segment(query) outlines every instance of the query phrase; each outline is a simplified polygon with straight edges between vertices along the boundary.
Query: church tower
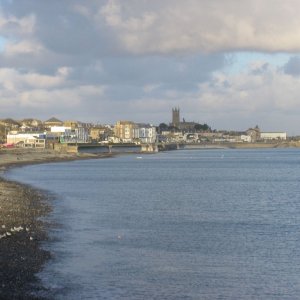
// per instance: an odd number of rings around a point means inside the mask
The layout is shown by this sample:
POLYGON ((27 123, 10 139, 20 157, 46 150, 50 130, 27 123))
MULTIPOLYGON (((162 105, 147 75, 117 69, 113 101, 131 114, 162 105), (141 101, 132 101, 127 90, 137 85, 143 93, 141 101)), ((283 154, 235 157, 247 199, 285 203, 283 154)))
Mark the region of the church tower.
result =
POLYGON ((180 109, 178 108, 173 108, 172 111, 172 125, 176 127, 178 127, 180 123, 180 109))

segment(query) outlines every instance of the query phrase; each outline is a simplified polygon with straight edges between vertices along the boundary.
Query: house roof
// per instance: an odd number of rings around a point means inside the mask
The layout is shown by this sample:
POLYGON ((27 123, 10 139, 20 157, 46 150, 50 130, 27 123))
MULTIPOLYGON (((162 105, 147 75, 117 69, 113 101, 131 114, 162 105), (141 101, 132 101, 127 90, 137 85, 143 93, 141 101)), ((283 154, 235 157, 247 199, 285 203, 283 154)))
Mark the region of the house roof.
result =
POLYGON ((64 123, 62 121, 54 117, 53 117, 48 120, 44 122, 46 123, 64 123))

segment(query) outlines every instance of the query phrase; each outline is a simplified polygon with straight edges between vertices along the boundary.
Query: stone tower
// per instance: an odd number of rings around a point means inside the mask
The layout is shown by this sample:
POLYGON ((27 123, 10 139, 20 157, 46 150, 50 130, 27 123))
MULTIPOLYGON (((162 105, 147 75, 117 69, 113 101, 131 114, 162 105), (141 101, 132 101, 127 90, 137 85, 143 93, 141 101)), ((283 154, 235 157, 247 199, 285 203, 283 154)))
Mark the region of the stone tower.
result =
POLYGON ((172 125, 176 127, 178 127, 180 122, 180 109, 178 108, 173 108, 172 111, 172 125))

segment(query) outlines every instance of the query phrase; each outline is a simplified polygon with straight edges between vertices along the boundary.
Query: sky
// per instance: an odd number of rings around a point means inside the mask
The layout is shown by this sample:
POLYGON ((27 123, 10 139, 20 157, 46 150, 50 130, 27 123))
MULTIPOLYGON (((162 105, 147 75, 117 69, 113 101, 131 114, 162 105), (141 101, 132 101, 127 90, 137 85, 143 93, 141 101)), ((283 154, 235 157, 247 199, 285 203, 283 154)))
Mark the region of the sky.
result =
POLYGON ((46 120, 54 116, 63 120, 76 120, 106 124, 113 124, 119 120, 130 120, 155 124, 171 122, 171 108, 179 106, 184 120, 209 124, 213 129, 244 130, 257 125, 264 131, 285 131, 290 135, 300 135, 300 33, 300 0, 183 0, 53 0, 49 1, 33 0, 0 0, 0 118, 11 117, 15 119, 34 118, 46 120))

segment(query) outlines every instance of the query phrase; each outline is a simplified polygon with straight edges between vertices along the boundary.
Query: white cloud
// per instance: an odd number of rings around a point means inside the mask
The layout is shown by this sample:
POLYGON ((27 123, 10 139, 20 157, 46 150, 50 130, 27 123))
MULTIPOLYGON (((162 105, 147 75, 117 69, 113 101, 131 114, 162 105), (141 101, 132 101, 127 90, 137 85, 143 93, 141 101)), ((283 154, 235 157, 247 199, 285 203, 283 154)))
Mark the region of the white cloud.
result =
POLYGON ((204 121, 216 128, 221 128, 227 125, 239 129, 253 125, 261 120, 267 124, 280 120, 282 126, 292 127, 291 116, 300 114, 298 96, 300 92, 299 62, 296 58, 284 61, 269 53, 274 59, 269 61, 261 55, 262 60, 245 67, 246 62, 256 58, 257 52, 291 52, 300 50, 300 19, 298 15, 300 4, 299 0, 239 0, 162 0, 99 0, 73 1, 61 0, 59 5, 53 1, 45 1, 40 6, 33 0, 1 3, 0 20, 0 36, 5 37, 0 55, 0 109, 2 116, 15 114, 15 108, 22 104, 22 114, 35 114, 38 118, 41 110, 45 110, 50 116, 59 110, 68 117, 85 114, 89 118, 117 119, 126 118, 142 122, 152 121, 156 123, 170 121, 170 108, 179 105, 186 120, 204 121), (239 50, 254 53, 241 62, 225 60, 223 56, 239 50))
POLYGON ((69 69, 65 67, 59 68, 54 76, 45 75, 33 72, 23 73, 13 69, 0 69, 0 110, 4 111, 14 103, 15 107, 21 107, 24 112, 32 110, 38 111, 41 109, 47 109, 52 112, 63 109, 72 109, 77 108, 87 102, 96 100, 95 98, 101 99, 104 94, 105 88, 104 86, 83 85, 78 85, 68 80, 69 69))
POLYGON ((235 112, 245 113, 249 114, 272 113, 280 110, 282 114, 291 113, 296 111, 300 112, 298 96, 300 92, 300 79, 286 74, 271 67, 260 73, 253 72, 253 65, 249 67, 249 71, 234 75, 227 75, 223 73, 218 73, 214 74, 212 81, 200 84, 198 95, 198 107, 207 111, 228 113, 235 112))
POLYGON ((168 0, 162 1, 154 0, 150 2, 130 0, 125 2, 120 0, 109 0, 94 17, 100 22, 104 18, 107 26, 111 28, 119 40, 128 51, 139 54, 148 53, 197 52, 209 52, 235 50, 282 51, 300 51, 300 20, 297 13, 300 8, 300 2, 293 0, 281 1, 267 0, 263 1, 257 0, 250 1, 246 0, 237 1, 231 0, 224 1, 198 0, 168 0))
POLYGON ((50 109, 53 111, 59 110, 60 111, 64 109, 68 109, 72 107, 75 108, 80 104, 81 100, 75 89, 58 89, 52 90, 38 89, 30 90, 21 92, 18 96, 19 100, 19 105, 23 108, 28 109, 32 108, 37 110, 40 109, 50 109))
POLYGON ((22 73, 14 69, 2 68, 0 71, 0 86, 5 90, 18 91, 24 89, 38 89, 43 88, 47 89, 59 86, 66 84, 67 73, 62 73, 63 68, 59 69, 56 75, 53 76, 40 74, 39 73, 31 72, 22 73))
POLYGON ((71 68, 67 67, 60 67, 59 69, 58 67, 57 74, 58 75, 63 77, 67 77, 70 73, 72 70, 71 68))
POLYGON ((19 42, 9 42, 5 44, 3 51, 3 55, 6 56, 14 56, 22 54, 31 54, 36 55, 40 53, 43 49, 43 46, 37 42, 27 40, 23 40, 19 42))

